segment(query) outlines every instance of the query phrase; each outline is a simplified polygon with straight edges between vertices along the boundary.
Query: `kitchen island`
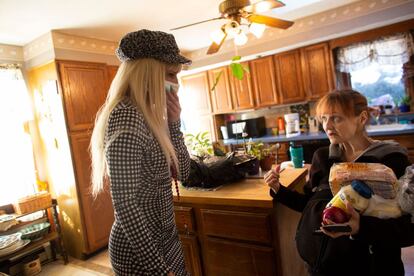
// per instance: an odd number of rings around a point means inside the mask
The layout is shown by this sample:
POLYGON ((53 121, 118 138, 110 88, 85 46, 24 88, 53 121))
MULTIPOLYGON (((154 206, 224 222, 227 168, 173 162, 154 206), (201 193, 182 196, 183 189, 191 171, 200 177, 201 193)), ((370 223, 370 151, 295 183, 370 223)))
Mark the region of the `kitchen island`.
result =
MULTIPOLYGON (((240 276, 263 275, 307 275, 304 265, 297 253, 294 237, 300 213, 293 211, 282 205, 273 201, 269 194, 269 189, 264 183, 264 179, 246 179, 241 181, 224 185, 213 191, 187 189, 180 185, 180 198, 174 192, 175 217, 185 253, 186 265, 191 275, 236 275, 240 276)), ((307 174, 307 169, 286 169, 281 174, 280 182, 289 189, 302 190, 307 174)))

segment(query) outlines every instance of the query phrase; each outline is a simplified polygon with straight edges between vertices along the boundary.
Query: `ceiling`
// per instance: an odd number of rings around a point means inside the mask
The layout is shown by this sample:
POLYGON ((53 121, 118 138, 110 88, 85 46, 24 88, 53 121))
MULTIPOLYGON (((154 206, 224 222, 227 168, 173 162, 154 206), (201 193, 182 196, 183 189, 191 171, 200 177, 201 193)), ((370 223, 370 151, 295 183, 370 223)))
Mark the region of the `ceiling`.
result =
MULTIPOLYGON (((0 0, 0 44, 6 44, 22 46, 51 30, 58 30, 65 33, 113 41, 118 41, 124 33, 144 28, 170 32, 168 29, 216 17, 219 15, 218 6, 221 0, 177 0, 173 1, 167 0, 73 0, 69 1, 57 0, 0 0)), ((351 3, 358 0, 284 0, 286 6, 266 13, 271 16, 277 16, 283 19, 293 20, 351 3)), ((175 36, 181 50, 187 52, 206 47, 210 44, 209 34, 224 23, 220 20, 205 23, 172 32, 175 36)))

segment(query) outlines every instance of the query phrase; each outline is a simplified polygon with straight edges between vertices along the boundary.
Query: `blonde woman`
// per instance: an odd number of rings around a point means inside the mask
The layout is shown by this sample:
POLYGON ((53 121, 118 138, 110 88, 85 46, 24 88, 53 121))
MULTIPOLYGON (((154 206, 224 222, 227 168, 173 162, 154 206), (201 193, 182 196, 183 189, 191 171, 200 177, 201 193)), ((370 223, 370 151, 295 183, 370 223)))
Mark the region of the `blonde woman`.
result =
POLYGON ((177 94, 178 86, 177 74, 181 71, 181 64, 189 64, 191 61, 180 55, 174 38, 171 34, 155 31, 141 30, 124 35, 116 52, 122 63, 112 83, 106 102, 98 114, 91 142, 91 147, 93 170, 93 192, 96 196, 103 188, 103 181, 106 176, 109 178, 112 200, 115 212, 115 221, 112 227, 109 243, 110 260, 116 275, 188 275, 185 269, 183 254, 174 220, 172 186, 172 178, 183 180, 188 176, 190 160, 180 130, 180 114, 181 110, 177 94))

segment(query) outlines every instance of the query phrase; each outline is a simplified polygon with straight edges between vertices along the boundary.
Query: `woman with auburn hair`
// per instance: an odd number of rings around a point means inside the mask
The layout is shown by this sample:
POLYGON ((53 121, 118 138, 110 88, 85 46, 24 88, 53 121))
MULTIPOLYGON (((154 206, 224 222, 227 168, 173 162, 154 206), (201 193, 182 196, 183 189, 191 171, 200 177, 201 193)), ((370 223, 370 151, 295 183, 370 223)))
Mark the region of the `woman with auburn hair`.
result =
POLYGON ((414 244, 414 225, 410 219, 410 215, 406 215, 396 219, 383 219, 367 216, 360 216, 348 203, 347 207, 351 217, 347 224, 351 227, 351 232, 333 233, 322 229, 323 233, 318 235, 313 232, 321 227, 322 221, 322 213, 327 204, 333 197, 328 181, 331 166, 336 162, 352 162, 381 163, 391 168, 398 177, 402 176, 406 167, 410 165, 407 156, 407 151, 395 142, 376 141, 368 137, 365 127, 369 119, 367 101, 364 96, 353 90, 331 92, 319 100, 316 109, 317 115, 332 145, 317 150, 314 154, 310 170, 310 180, 305 186, 305 195, 287 189, 279 184, 279 170, 273 170, 265 175, 265 182, 271 188, 270 193, 275 200, 302 214, 296 233, 296 243, 299 254, 305 262, 310 275, 354 275, 399 275, 404 276, 404 268, 401 258, 401 247, 409 246, 414 244))
POLYGON ((93 194, 96 196, 103 188, 104 177, 109 177, 111 195, 115 213, 115 220, 110 234, 109 245, 110 260, 116 275, 187 275, 181 245, 175 224, 173 207, 172 180, 185 180, 189 174, 190 160, 180 128, 180 114, 181 110, 177 93, 178 87, 177 75, 180 71, 182 64, 188 64, 192 62, 180 55, 174 38, 171 34, 155 31, 141 30, 124 35, 116 52, 122 63, 111 85, 107 99, 98 114, 91 141, 93 194))

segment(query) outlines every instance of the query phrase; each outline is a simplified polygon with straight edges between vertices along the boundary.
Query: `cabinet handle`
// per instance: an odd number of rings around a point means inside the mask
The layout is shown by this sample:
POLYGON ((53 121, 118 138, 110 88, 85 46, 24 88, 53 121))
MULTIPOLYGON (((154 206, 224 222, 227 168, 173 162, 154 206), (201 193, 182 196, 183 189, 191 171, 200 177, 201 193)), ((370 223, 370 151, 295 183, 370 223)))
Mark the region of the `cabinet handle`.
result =
POLYGON ((186 234, 189 235, 188 224, 186 223, 185 222, 184 226, 186 234))

